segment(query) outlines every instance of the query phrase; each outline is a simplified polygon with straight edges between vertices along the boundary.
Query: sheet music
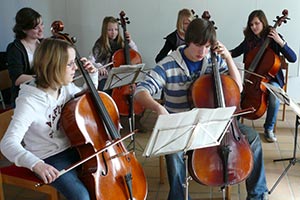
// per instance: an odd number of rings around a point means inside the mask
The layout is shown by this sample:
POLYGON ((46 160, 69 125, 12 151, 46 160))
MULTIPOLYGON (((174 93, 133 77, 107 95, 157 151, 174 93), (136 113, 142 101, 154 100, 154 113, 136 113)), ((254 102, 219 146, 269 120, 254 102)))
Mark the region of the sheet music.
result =
POLYGON ((111 89, 122 86, 131 84, 136 83, 144 79, 145 75, 145 73, 140 73, 144 67, 146 65, 143 63, 139 64, 131 65, 121 65, 118 67, 113 67, 109 72, 108 77, 106 81, 106 83, 104 87, 104 90, 111 89))
POLYGON ((294 102, 293 99, 291 99, 285 91, 281 88, 276 87, 268 83, 262 82, 263 85, 275 96, 283 103, 291 107, 296 114, 300 117, 300 108, 297 103, 294 102))
POLYGON ((156 156, 174 153, 181 151, 187 151, 192 149, 201 148, 219 145, 229 124, 230 124, 232 115, 235 110, 235 107, 226 107, 228 108, 205 109, 206 108, 201 109, 197 108, 190 111, 166 115, 160 115, 157 120, 153 131, 144 152, 143 156, 156 156))

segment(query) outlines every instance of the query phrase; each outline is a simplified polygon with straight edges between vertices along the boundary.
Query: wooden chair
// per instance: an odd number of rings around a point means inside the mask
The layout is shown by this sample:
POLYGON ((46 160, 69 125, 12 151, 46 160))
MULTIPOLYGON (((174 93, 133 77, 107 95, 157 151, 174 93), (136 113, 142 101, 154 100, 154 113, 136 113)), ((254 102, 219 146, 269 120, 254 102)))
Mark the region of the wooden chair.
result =
POLYGON ((11 88, 11 80, 9 76, 8 70, 7 69, 5 70, 0 71, 0 81, 1 79, 0 84, 0 101, 2 105, 2 108, 5 109, 6 109, 6 107, 2 93, 3 90, 11 88))
MULTIPOLYGON (((284 77, 285 85, 284 83, 283 89, 286 93, 287 92, 288 76, 288 63, 287 63, 285 58, 284 56, 280 56, 281 64, 281 68, 284 72, 285 70, 285 79, 284 77)), ((287 104, 283 104, 282 117, 282 121, 286 120, 285 119, 286 105, 287 104)))
MULTIPOLYGON (((288 76, 288 63, 286 61, 285 57, 281 55, 280 57, 281 65, 281 69, 282 69, 284 73, 285 71, 284 76, 284 84, 283 89, 286 93, 287 92, 288 76)), ((283 104, 282 107, 282 115, 281 120, 283 121, 285 120, 286 108, 286 104, 283 104)), ((277 122, 276 120, 274 127, 274 131, 276 134, 277 130, 277 122)), ((278 120, 278 115, 277 118, 278 120)))
MULTIPOLYGON (((35 187, 35 184, 41 181, 41 180, 37 178, 33 172, 26 168, 22 167, 18 167, 13 164, 6 167, 4 167, 0 168, 0 198, 4 200, 4 196, 3 183, 16 186, 47 194, 48 196, 48 200, 59 200, 59 194, 56 189, 49 185, 44 185, 40 187, 35 187)), ((13 110, 12 109, 0 114, 0 139, 2 138, 10 122, 11 118, 13 114, 13 110)))

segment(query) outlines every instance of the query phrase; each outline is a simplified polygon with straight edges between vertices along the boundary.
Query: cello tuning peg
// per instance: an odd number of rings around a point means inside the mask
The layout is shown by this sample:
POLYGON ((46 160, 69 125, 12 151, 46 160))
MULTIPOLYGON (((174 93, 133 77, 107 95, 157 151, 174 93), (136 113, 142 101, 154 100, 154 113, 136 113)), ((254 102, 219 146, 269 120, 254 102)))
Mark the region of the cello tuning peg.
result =
POLYGON ((125 22, 128 24, 130 24, 130 21, 125 22))
POLYGON ((73 43, 76 43, 77 41, 77 39, 74 35, 71 39, 73 43))

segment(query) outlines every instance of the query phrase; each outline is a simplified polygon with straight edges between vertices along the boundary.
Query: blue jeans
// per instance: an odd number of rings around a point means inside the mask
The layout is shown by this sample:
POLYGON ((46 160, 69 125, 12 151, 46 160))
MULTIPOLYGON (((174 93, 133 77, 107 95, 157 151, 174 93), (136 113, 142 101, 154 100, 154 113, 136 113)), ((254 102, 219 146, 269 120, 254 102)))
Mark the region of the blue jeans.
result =
MULTIPOLYGON (((54 182, 50 184, 54 187, 69 200, 90 200, 89 193, 87 189, 78 177, 76 169, 74 169, 64 174, 54 181, 54 182)), ((50 157, 44 160, 44 162, 53 166, 60 171, 61 170, 66 168, 79 161, 79 155, 76 150, 77 149, 69 149, 50 157)))
POLYGON ((167 170, 169 183, 170 189, 168 197, 168 200, 184 200, 185 198, 185 187, 182 185, 185 184, 186 172, 184 158, 183 152, 178 152, 180 153, 170 154, 165 156, 166 160, 167 170))
POLYGON ((246 180, 247 200, 263 200, 265 194, 266 195, 268 191, 268 190, 266 182, 266 179, 264 167, 263 153, 262 149, 261 142, 258 132, 256 131, 252 128, 238 122, 238 125, 242 133, 242 134, 246 135, 248 141, 250 145, 251 150, 253 154, 253 169, 249 176, 246 180))
MULTIPOLYGON (((277 116, 279 109, 280 105, 280 101, 271 93, 269 92, 268 98, 267 113, 265 121, 264 126, 265 131, 273 131, 275 123, 276 123, 277 116)), ((268 82, 272 85, 276 87, 280 88, 279 84, 276 82, 268 82)))
MULTIPOLYGON (((254 160, 254 164, 253 169, 246 181, 247 196, 247 200, 263 200, 264 196, 268 191, 265 174, 264 167, 263 155, 261 143, 259 135, 255 130, 242 124, 238 123, 238 125, 242 133, 246 135, 251 149, 253 153, 254 160)), ((168 175, 170 189, 168 197, 168 200, 185 200, 185 188, 182 186, 185 182, 186 173, 185 166, 183 158, 183 152, 179 152, 174 154, 166 155, 166 160, 168 175)))

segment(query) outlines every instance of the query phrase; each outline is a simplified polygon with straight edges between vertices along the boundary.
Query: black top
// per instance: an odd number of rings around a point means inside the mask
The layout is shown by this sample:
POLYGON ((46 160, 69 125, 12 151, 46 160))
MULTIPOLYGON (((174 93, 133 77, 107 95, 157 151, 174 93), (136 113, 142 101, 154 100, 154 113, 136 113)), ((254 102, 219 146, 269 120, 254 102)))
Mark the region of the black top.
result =
POLYGON ((19 90, 19 86, 15 86, 15 82, 20 75, 23 74, 27 74, 32 75, 33 71, 30 66, 29 60, 26 49, 19 39, 15 39, 14 41, 7 46, 7 51, 6 49, 7 55, 7 61, 10 78, 12 81, 12 96, 11 94, 12 100, 13 105, 15 101, 15 100, 18 95, 19 90))

